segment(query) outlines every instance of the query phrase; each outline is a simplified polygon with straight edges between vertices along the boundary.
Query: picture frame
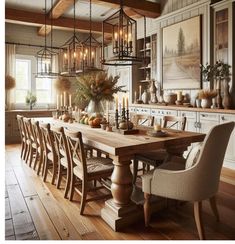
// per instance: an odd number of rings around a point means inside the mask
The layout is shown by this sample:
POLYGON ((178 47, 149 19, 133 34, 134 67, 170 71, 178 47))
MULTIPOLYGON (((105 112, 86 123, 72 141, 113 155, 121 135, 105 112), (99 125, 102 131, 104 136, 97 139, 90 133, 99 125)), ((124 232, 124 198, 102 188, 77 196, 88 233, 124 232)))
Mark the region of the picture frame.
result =
POLYGON ((162 33, 163 37, 162 56, 162 86, 164 90, 185 89, 201 89, 202 85, 201 78, 200 65, 202 62, 202 46, 201 19, 201 15, 194 17, 174 24, 163 28, 162 33))

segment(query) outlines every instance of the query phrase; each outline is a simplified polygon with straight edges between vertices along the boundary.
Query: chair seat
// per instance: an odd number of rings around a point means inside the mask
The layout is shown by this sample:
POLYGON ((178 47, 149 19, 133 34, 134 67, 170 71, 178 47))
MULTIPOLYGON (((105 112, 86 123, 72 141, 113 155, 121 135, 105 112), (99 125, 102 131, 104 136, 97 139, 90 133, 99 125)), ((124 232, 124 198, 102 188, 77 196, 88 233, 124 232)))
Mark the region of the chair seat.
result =
POLYGON ((152 164, 151 165, 156 167, 158 162, 161 161, 163 161, 167 156, 167 152, 164 150, 158 149, 160 150, 155 150, 144 153, 138 154, 135 155, 136 159, 140 161, 144 161, 146 163, 152 164))
MULTIPOLYGON (((88 176, 93 177, 93 176, 112 173, 114 166, 111 159, 99 157, 91 157, 93 158, 89 158, 86 160, 87 164, 87 170, 88 176)), ((75 159, 74 161, 78 163, 76 167, 74 167, 74 173, 77 177, 82 178, 83 178, 81 165, 79 160, 75 159)))

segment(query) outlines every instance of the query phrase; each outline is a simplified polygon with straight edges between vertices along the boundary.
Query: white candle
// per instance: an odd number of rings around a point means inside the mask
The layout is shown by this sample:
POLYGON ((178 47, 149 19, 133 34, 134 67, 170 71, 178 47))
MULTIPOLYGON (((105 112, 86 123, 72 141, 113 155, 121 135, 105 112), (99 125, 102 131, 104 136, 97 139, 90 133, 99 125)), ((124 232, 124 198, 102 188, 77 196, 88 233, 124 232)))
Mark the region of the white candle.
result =
POLYGON ((178 91, 177 94, 177 99, 178 101, 182 101, 182 91, 178 91))
POLYGON ((123 95, 122 103, 122 107, 125 108, 125 99, 123 95))
POLYGON ((60 105, 62 108, 63 104, 63 95, 61 93, 60 98, 60 105))
POLYGON ((139 89, 139 96, 141 99, 142 91, 141 93, 142 86, 140 84, 139 89))
POLYGON ((59 95, 57 93, 57 100, 56 107, 58 111, 59 109, 59 95))
POLYGON ((126 97, 126 109, 128 110, 129 105, 128 102, 128 97, 126 97))
POLYGON ((72 96, 73 95, 69 94, 69 107, 72 107, 72 96))
POLYGON ((68 105, 66 103, 66 92, 64 90, 64 106, 68 105))
POLYGON ((137 92, 135 90, 134 95, 134 102, 138 101, 137 100, 137 92))

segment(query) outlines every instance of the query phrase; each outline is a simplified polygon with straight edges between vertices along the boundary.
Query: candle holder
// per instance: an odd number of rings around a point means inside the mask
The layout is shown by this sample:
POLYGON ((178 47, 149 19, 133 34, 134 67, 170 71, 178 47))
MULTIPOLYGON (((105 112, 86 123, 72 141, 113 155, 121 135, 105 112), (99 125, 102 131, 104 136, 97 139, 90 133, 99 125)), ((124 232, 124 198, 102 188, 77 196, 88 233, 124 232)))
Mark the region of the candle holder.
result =
POLYGON ((122 109, 122 120, 125 121, 126 119, 126 111, 124 107, 122 109))
POLYGON ((116 109, 115 114, 115 126, 117 130, 119 128, 118 117, 119 119, 118 109, 116 109))

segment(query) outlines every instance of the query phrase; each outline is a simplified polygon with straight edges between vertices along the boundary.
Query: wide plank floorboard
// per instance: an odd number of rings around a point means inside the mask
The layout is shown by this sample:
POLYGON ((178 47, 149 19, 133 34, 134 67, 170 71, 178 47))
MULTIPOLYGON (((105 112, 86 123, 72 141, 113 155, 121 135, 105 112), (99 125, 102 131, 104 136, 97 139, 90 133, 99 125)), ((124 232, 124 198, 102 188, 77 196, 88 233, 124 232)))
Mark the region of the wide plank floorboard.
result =
MULTIPOLYGON (((41 176, 37 176, 34 170, 24 163, 20 158, 20 145, 6 145, 6 164, 5 171, 6 177, 5 200, 5 240, 31 240, 35 239, 48 240, 56 240, 60 239, 65 240, 199 240, 193 215, 193 207, 192 203, 181 203, 173 204, 169 207, 156 213, 151 216, 150 227, 146 228, 143 219, 119 232, 114 232, 102 219, 99 212, 104 205, 104 200, 87 203, 83 217, 79 214, 80 202, 80 196, 76 193, 72 202, 64 198, 64 188, 65 182, 62 181, 61 189, 56 189, 56 186, 50 183, 50 176, 48 176, 47 182, 43 182, 41 176)), ((203 202, 203 221, 205 228, 206 238, 210 240, 235 240, 235 187, 221 183, 217 198, 218 207, 221 220, 218 224, 215 219, 209 205, 208 201, 203 202)))

